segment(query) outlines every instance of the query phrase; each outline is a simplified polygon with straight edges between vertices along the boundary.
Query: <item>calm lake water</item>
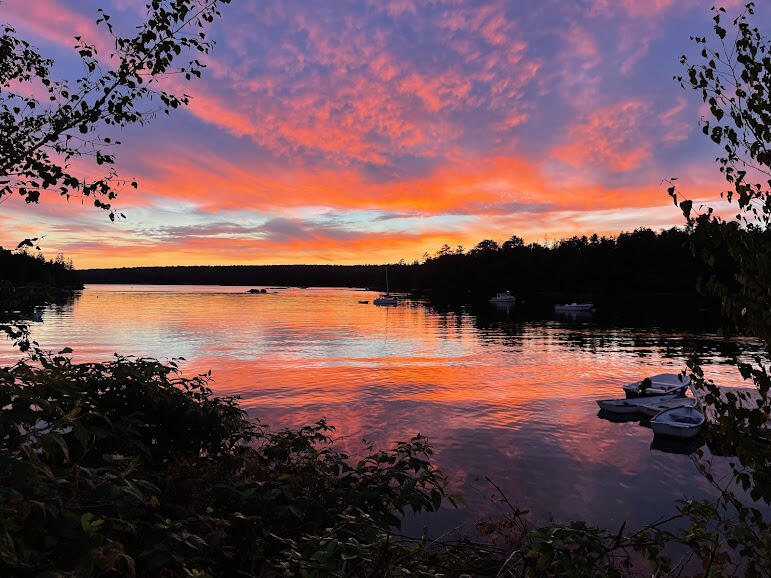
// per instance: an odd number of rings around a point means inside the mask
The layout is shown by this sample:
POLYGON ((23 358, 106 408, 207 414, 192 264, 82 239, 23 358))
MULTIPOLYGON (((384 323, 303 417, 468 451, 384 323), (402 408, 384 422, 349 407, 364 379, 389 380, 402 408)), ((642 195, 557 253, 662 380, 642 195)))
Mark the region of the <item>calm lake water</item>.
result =
MULTIPOLYGON (((680 371, 690 350, 699 349, 707 374, 722 385, 741 385, 739 376, 728 363, 730 354, 751 349, 750 342, 725 342, 714 335, 654 328, 602 327, 574 320, 518 321, 509 309, 443 313, 419 302, 407 301, 394 308, 371 305, 375 293, 344 289, 281 289, 265 295, 246 295, 246 287, 93 285, 86 288, 70 305, 45 308, 42 323, 33 323, 33 335, 43 348, 56 350, 69 345, 78 360, 105 360, 115 352, 165 359, 183 357, 185 374, 212 370, 217 394, 238 394, 249 414, 275 427, 299 426, 324 417, 337 427, 338 443, 352 454, 360 453, 362 437, 381 446, 420 433, 428 436, 436 450, 436 461, 451 480, 452 490, 465 496, 469 506, 407 521, 407 531, 417 533, 425 526, 433 537, 455 528, 471 534, 475 522, 504 512, 486 475, 502 488, 511 502, 531 511, 538 521, 580 519, 607 526, 647 523, 670 512, 675 499, 713 495, 690 456, 652 447, 652 431, 638 422, 614 423, 597 417, 596 399, 622 397, 621 385, 655 373, 680 371)), ((12 361, 13 353, 3 344, 2 361, 12 361)))

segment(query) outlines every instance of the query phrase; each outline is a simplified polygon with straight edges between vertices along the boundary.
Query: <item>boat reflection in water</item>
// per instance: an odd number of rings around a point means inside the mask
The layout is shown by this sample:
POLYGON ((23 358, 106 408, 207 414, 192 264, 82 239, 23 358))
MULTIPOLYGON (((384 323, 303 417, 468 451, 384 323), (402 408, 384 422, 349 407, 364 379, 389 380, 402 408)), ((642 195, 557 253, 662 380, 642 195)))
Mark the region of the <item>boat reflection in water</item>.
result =
POLYGON ((587 322, 592 320, 594 316, 594 311, 569 311, 555 310, 555 315, 560 318, 577 322, 587 322))
POLYGON ((703 436, 687 439, 682 439, 660 436, 654 436, 649 448, 654 451, 677 454, 689 456, 694 453, 699 449, 705 446, 705 441, 703 436))
POLYGON ((496 314, 503 315, 508 319, 512 318, 516 312, 516 301, 494 301, 490 300, 489 303, 491 307, 492 307, 496 314))
POLYGON ((641 420, 646 420, 645 416, 638 413, 621 414, 617 413, 613 413, 606 410, 600 409, 597 414, 597 417, 613 423, 618 423, 641 422, 641 420))

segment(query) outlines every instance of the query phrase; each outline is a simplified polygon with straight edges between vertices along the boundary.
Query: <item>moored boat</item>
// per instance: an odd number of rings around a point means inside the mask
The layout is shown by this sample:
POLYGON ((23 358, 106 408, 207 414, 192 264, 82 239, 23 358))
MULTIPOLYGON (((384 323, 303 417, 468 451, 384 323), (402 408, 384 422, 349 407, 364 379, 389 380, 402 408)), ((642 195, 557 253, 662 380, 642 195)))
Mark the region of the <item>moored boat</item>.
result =
POLYGON ((389 287, 387 266, 385 271, 386 285, 386 294, 381 295, 373 300, 373 305, 386 306, 392 306, 398 305, 398 301, 396 297, 390 294, 389 287))
POLYGON ((633 398, 657 396, 674 393, 681 397, 684 396, 690 383, 690 376, 679 374, 667 374, 665 373, 652 376, 639 381, 622 386, 627 398, 633 398))
POLYGON ((670 409, 674 409, 682 407, 697 407, 697 400, 693 397, 685 397, 663 400, 660 401, 661 397, 647 398, 639 398, 637 399, 651 400, 651 403, 641 404, 640 406, 640 413, 650 417, 652 417, 661 412, 670 409))
POLYGON ((389 294, 385 294, 373 300, 373 304, 378 305, 398 305, 398 301, 396 297, 389 294))
POLYGON ((671 393, 655 397, 633 398, 612 399, 596 401, 600 409, 611 413, 622 414, 645 413, 644 408, 649 405, 653 406, 677 399, 677 393, 671 393))
POLYGON ((509 291, 504 291, 506 292, 501 292, 497 293, 495 297, 491 297, 489 300, 490 303, 513 303, 516 301, 516 297, 512 295, 509 291))
POLYGON ((667 409, 657 414, 651 420, 651 427, 655 435, 661 435, 679 438, 691 438, 697 436, 700 432, 704 425, 705 419, 704 414, 699 410, 694 407, 680 407, 672 409, 667 409))

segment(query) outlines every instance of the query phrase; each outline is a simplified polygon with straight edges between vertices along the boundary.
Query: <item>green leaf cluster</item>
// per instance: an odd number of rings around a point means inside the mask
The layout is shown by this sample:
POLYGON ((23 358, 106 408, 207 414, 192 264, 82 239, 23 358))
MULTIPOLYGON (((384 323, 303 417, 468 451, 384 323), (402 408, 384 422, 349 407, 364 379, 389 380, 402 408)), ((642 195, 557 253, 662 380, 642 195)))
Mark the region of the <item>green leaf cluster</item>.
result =
MULTIPOLYGON (((683 87, 694 90, 708 107, 709 117, 702 121, 702 132, 721 148, 716 161, 730 189, 721 194, 737 213, 733 216, 722 215, 712 207, 701 205, 695 212, 693 203, 683 199, 679 204, 693 232, 692 250, 709 268, 700 283, 702 291, 720 299, 727 332, 738 331, 757 339, 764 345, 764 352, 753 359, 734 359, 737 371, 751 387, 746 391, 724 391, 704 374, 697 352, 688 362, 693 384, 713 425, 707 435, 711 447, 721 454, 732 456, 729 479, 715 475, 711 462, 700 450, 697 462, 707 480, 721 492, 716 504, 695 504, 681 510, 690 517, 694 551, 705 563, 706 573, 739 571, 751 576, 768 576, 771 572, 771 524, 766 513, 750 504, 758 501, 771 502, 771 318, 771 75, 771 39, 750 21, 755 14, 755 4, 751 2, 727 25, 725 8, 712 8, 714 38, 693 36, 700 55, 694 63, 684 56, 680 60, 686 68, 685 75, 676 77, 683 87), (737 554, 742 563, 734 564, 737 554)), ((667 190, 677 205, 679 192, 674 184, 667 190)))
POLYGON ((123 215, 112 207, 120 188, 129 185, 137 189, 137 182, 121 179, 113 167, 115 155, 112 151, 120 142, 109 137, 110 131, 135 124, 144 125, 161 112, 166 114, 189 103, 188 94, 177 95, 167 90, 169 76, 200 77, 205 65, 199 58, 209 53, 214 43, 206 36, 206 29, 220 13, 219 8, 231 0, 153 0, 145 6, 145 19, 132 36, 120 36, 113 28, 109 15, 100 9, 97 22, 113 45, 105 54, 77 35, 75 49, 82 62, 84 74, 68 81, 52 78, 53 61, 43 57, 37 49, 19 37, 11 26, 0 26, 0 198, 16 194, 29 203, 38 203, 43 193, 50 192, 69 198, 74 194, 91 199, 95 206, 108 211, 111 220, 123 215), (77 159, 91 163, 92 173, 110 167, 102 176, 81 175, 71 164, 77 159), (40 98, 30 96, 40 92, 46 96, 40 98))
POLYGON ((0 575, 35 576, 49 571, 63 575, 188 576, 358 574, 377 567, 384 569, 420 565, 395 541, 387 542, 407 512, 435 511, 445 498, 446 479, 430 463, 432 449, 420 435, 383 452, 366 445, 357 463, 330 445, 333 428, 323 420, 309 427, 273 432, 267 426, 250 421, 233 398, 214 398, 209 387, 210 376, 181 377, 175 363, 162 364, 154 360, 118 357, 106 363, 72 363, 64 351, 57 355, 41 355, 0 370, 0 556, 0 575))

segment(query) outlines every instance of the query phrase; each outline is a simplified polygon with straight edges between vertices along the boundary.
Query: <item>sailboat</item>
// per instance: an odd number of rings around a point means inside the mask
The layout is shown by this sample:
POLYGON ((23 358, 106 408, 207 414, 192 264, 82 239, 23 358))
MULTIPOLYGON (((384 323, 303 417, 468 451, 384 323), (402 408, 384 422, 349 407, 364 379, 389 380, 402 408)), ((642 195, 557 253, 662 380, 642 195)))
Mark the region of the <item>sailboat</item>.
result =
POLYGON ((386 306, 391 306, 398 305, 398 299, 394 296, 390 295, 389 290, 388 278, 387 267, 386 268, 386 295, 381 295, 377 298, 373 300, 373 305, 386 306))

